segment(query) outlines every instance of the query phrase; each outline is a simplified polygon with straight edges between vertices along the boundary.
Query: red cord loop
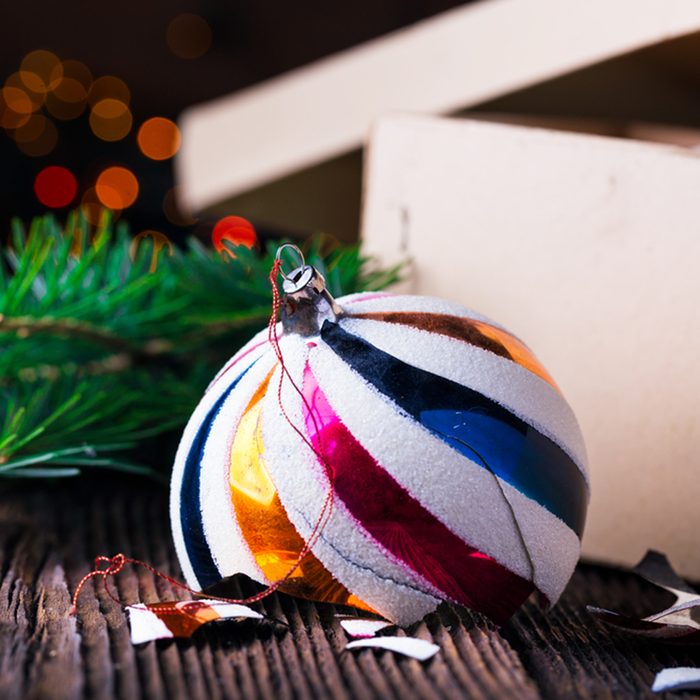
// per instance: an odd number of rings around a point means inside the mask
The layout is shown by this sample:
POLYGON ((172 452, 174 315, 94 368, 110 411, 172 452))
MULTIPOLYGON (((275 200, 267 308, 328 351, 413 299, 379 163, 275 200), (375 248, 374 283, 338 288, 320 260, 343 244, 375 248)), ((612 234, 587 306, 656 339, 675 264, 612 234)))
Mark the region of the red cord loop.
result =
POLYGON ((105 591, 115 602, 119 603, 121 602, 112 595, 107 586, 107 577, 116 575, 122 571, 127 561, 131 561, 123 553, 119 553, 111 557, 101 556, 97 556, 94 561, 94 569, 87 574, 81 579, 76 588, 72 600, 70 614, 75 615, 77 608, 77 601, 80 593, 85 584, 92 578, 100 575, 103 579, 105 591), (107 565, 106 568, 102 568, 103 563, 107 565))
POLYGON ((103 556, 96 557, 94 562, 95 570, 94 570, 96 574, 101 574, 105 576, 111 575, 115 575, 123 569, 126 562, 125 554, 119 553, 110 558, 103 556), (102 563, 108 564, 106 569, 100 569, 102 563))

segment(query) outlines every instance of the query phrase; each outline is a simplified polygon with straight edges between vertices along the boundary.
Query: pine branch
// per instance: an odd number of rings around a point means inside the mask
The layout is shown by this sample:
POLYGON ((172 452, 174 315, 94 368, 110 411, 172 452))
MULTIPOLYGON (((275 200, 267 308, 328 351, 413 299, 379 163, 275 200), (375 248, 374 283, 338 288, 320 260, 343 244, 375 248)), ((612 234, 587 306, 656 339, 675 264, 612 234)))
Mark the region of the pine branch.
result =
MULTIPOLYGON (((123 223, 114 228, 106 215, 94 232, 79 214, 70 215, 63 229, 52 216, 35 219, 27 233, 20 223, 14 221, 11 242, 0 250, 0 477, 72 477, 87 469, 115 469, 154 476, 160 473, 151 466, 138 463, 145 441, 185 423, 211 377, 234 351, 267 322, 270 306, 269 273, 278 243, 270 244, 262 254, 236 247, 234 259, 210 250, 194 238, 168 256, 161 255, 152 271, 153 247, 143 242, 132 259, 132 239, 123 223)), ((334 295, 384 287, 398 279, 398 270, 374 271, 356 248, 338 247, 322 255, 322 240, 316 239, 306 252, 309 261, 323 272, 334 295)), ((159 467, 169 469, 169 459, 159 467)))

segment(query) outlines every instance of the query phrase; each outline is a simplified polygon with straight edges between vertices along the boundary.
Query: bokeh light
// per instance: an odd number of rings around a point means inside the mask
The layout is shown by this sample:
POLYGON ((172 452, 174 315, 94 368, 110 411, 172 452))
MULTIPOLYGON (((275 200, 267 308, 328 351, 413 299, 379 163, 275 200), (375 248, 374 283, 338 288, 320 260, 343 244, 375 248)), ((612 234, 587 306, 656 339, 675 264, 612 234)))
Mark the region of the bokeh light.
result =
POLYGON ((23 90, 13 87, 3 87, 0 91, 0 126, 7 130, 19 128, 27 123, 32 112, 31 102, 29 98, 23 90))
POLYGON ((90 128, 97 137, 105 141, 117 141, 123 138, 130 132, 133 121, 132 115, 126 103, 114 98, 104 98, 97 102, 92 108, 89 119, 90 128))
POLYGON ((89 92, 88 100, 92 107, 102 100, 109 98, 120 101, 128 106, 131 98, 130 90, 124 81, 117 77, 108 75, 100 77, 93 82, 89 92))
POLYGON ((177 56, 184 59, 196 59, 205 54, 211 46, 212 34, 209 24, 200 16, 190 13, 183 13, 172 19, 168 25, 166 33, 166 41, 171 51, 177 56))
POLYGON ((152 250, 150 266, 150 272, 156 272, 159 257, 164 247, 167 251, 168 256, 172 256, 174 251, 173 244, 165 234, 159 231, 151 230, 145 230, 134 236, 130 245, 130 257, 133 262, 135 259, 139 248, 146 239, 150 240, 152 244, 152 250))
POLYGON ((26 92, 20 88, 9 86, 5 86, 3 89, 3 96, 6 104, 15 113, 23 115, 28 115, 35 111, 31 100, 26 92))
POLYGON ((29 117, 27 122, 13 132, 13 136, 19 149, 24 153, 32 157, 39 157, 47 155, 55 148, 58 140, 58 132, 53 122, 42 114, 34 114, 29 117))
POLYGON ((6 88, 12 89, 12 92, 17 95, 22 94, 22 103, 28 100, 29 105, 25 113, 39 110, 45 101, 45 94, 28 88, 18 71, 7 77, 4 84, 6 88))
POLYGON ((68 77, 64 76, 52 91, 47 94, 46 99, 46 107, 50 114, 56 118, 62 120, 71 120, 80 116, 86 107, 87 91, 82 82, 75 78, 68 77))
POLYGON ((80 209, 87 222, 95 226, 99 225, 104 208, 97 195, 96 189, 93 186, 85 190, 81 198, 80 209))
POLYGON ((48 91, 46 84, 42 78, 36 74, 32 72, 24 70, 19 70, 18 76, 27 92, 43 95, 48 91))
POLYGON ((77 182, 75 177, 67 168, 60 166, 48 166, 38 173, 34 182, 34 191, 39 201, 44 205, 51 208, 60 208, 68 206, 73 200, 77 193, 77 182))
POLYGON ((227 242, 234 246, 243 246, 247 248, 251 248, 257 243, 257 236, 253 225, 247 220, 238 216, 226 216, 217 222, 212 232, 212 241, 215 248, 219 253, 225 253, 235 258, 235 255, 225 243, 227 242))
POLYGON ((139 192, 139 186, 137 178, 129 169, 119 166, 111 166, 101 172, 97 179, 95 189, 98 199, 105 207, 115 210, 121 210, 131 206, 135 201, 139 192))
MULTIPOLYGON (((36 197, 34 206, 56 209, 72 206, 81 208, 90 223, 98 227, 107 215, 118 219, 126 209, 136 221, 144 212, 129 210, 140 197, 143 184, 136 176, 136 162, 146 171, 143 159, 129 163, 136 155, 131 141, 119 147, 102 145, 97 141, 116 142, 134 133, 139 153, 152 161, 166 161, 176 154, 181 144, 181 133, 175 121, 159 115, 135 124, 131 105, 132 97, 129 84, 114 75, 93 76, 89 67, 79 60, 63 58, 52 51, 41 48, 27 53, 10 76, 0 78, 0 126, 24 156, 40 159, 55 153, 53 160, 63 162, 64 156, 75 155, 77 160, 62 163, 67 167, 42 163, 37 167, 27 163, 29 183, 36 197), (95 151, 85 160, 78 142, 83 142, 95 151), (110 149, 120 164, 105 162, 106 148, 110 149), (76 164, 89 173, 87 183, 77 185, 82 175, 76 164), (81 117, 80 121, 70 126, 61 122, 81 117)), ((181 15, 169 30, 173 50, 183 56, 192 58, 205 52, 211 44, 211 29, 203 19, 195 15, 181 15)), ((190 227, 198 221, 179 206, 175 187, 153 190, 153 196, 162 198, 161 224, 145 221, 141 226, 190 227)), ((139 234, 138 240, 151 239, 158 253, 166 246, 169 254, 173 246, 164 234, 150 229, 139 234)), ((241 236, 242 229, 230 226, 222 236, 232 244, 255 240, 254 233, 241 236)), ((163 168, 152 163, 149 169, 163 168)))
POLYGON ((30 52, 24 57, 21 63, 19 74, 22 81, 27 88, 35 93, 44 94, 57 87, 63 76, 63 68, 59 59, 54 53, 41 49, 30 52))
POLYGON ((137 141, 142 154, 154 160, 165 160, 175 155, 179 148, 181 140, 180 132, 176 124, 171 120, 161 117, 153 117, 144 122, 139 129, 137 136, 137 141))
POLYGON ((21 143, 27 143, 35 141, 40 138, 46 128, 46 124, 48 120, 43 114, 32 114, 25 124, 15 130, 12 135, 16 142, 21 143))
POLYGON ((51 89, 55 89, 59 85, 62 78, 68 78, 78 81, 85 89, 88 94, 92 84, 92 74, 89 68, 83 63, 77 60, 69 59, 56 65, 51 72, 51 89))
POLYGON ((197 218, 183 209, 180 204, 181 198, 179 194, 181 187, 175 186, 167 191, 163 199, 163 211, 167 219, 173 224, 177 226, 184 227, 193 225, 197 223, 197 218))

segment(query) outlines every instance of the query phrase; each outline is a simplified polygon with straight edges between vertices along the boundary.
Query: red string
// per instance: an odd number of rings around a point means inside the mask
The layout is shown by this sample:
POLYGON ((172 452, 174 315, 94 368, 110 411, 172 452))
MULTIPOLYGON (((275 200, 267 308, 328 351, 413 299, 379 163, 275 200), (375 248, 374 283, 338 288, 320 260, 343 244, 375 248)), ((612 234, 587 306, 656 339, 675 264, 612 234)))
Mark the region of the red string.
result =
POLYGON ((306 434, 296 426, 287 413, 282 401, 282 387, 285 376, 302 400, 308 413, 313 421, 315 434, 319 436, 320 432, 315 413, 287 368, 282 353, 277 332, 277 319, 281 303, 281 299, 277 284, 277 278, 281 269, 282 262, 278 257, 273 265, 269 277, 272 290, 273 308, 268 327, 268 339, 279 362, 280 368, 279 380, 277 390, 277 399, 280 410, 286 421, 302 440, 317 456, 323 467, 329 484, 329 488, 318 518, 295 563, 283 578, 277 582, 277 587, 288 580, 311 549, 319 537, 323 528, 328 521, 332 512, 334 493, 333 472, 327 460, 320 441, 315 445, 310 441, 306 434))
POLYGON ((143 567, 156 576, 193 595, 229 603, 246 604, 258 602, 268 596, 289 580, 318 539, 323 528, 331 516, 334 496, 333 473, 320 444, 314 445, 302 431, 292 421, 283 405, 282 398, 282 388, 285 377, 300 396, 314 424, 315 434, 319 434, 319 428, 314 413, 302 391, 292 377, 285 363, 280 346, 277 328, 281 299, 277 284, 277 278, 280 273, 282 263, 280 259, 276 259, 269 275, 272 291, 272 311, 268 326, 268 339, 278 360, 280 367, 279 380, 277 388, 277 400, 282 414, 286 421, 301 438, 317 455, 323 467, 329 482, 329 489, 324 501, 321 511, 309 537, 305 542, 294 563, 285 575, 257 594, 242 599, 214 596, 193 589, 181 582, 165 574, 143 561, 131 558, 119 553, 112 557, 98 556, 94 562, 94 568, 80 580, 74 592, 70 614, 75 614, 77 610, 77 601, 83 588, 89 580, 95 577, 101 577, 106 594, 115 602, 121 606, 121 601, 113 595, 108 586, 108 577, 118 575, 127 563, 143 567))

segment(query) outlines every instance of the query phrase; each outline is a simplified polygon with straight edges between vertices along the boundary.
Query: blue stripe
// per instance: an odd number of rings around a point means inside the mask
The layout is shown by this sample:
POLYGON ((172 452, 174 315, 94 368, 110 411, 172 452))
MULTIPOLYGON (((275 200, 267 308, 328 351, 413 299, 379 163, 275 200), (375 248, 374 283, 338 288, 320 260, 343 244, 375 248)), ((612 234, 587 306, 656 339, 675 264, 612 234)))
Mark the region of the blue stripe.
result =
MULTIPOLYGON (((470 388, 407 364, 344 330, 337 324, 326 321, 321 332, 322 339, 351 367, 410 416, 460 453, 492 472, 547 509, 567 524, 580 537, 583 531, 588 494, 586 482, 579 468, 562 448, 502 406, 470 388)), ((426 454, 426 467, 430 468, 430 456, 426 454)))
POLYGON ((180 516, 183 535, 189 561, 202 590, 220 581, 222 577, 213 559, 205 536, 201 510, 200 483, 201 463, 205 446, 208 440, 212 426, 223 404, 244 375, 255 363, 254 361, 228 388, 212 407, 200 425, 185 462, 180 493, 180 516))

